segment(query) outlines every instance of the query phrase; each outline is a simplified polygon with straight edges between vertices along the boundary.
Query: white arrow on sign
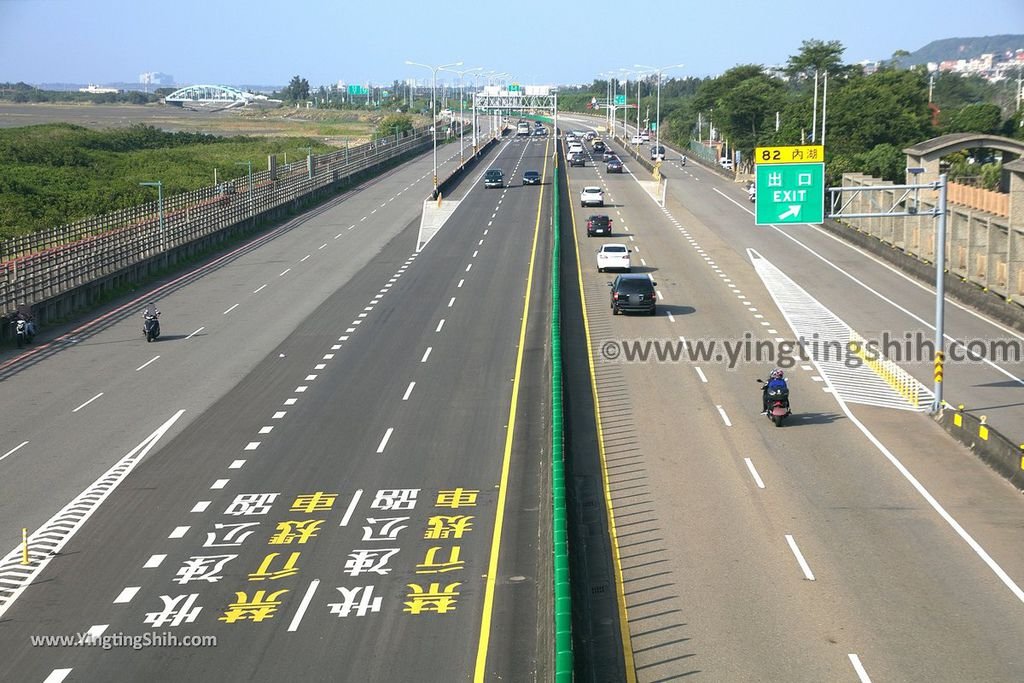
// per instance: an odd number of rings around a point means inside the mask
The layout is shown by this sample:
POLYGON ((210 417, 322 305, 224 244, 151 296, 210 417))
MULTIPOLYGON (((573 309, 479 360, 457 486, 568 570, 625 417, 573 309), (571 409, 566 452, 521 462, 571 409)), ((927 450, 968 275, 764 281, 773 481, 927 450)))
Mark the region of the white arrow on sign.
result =
POLYGON ((783 220, 790 217, 798 217, 801 209, 801 205, 790 205, 787 211, 779 216, 779 220, 783 220))

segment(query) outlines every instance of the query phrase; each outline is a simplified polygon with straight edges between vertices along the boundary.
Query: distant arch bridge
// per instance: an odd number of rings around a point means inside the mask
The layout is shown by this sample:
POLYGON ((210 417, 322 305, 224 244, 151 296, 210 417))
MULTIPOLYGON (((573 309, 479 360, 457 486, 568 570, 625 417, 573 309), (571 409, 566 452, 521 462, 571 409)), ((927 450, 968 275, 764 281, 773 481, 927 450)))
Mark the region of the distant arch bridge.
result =
POLYGON ((249 106, 262 107, 271 107, 280 106, 281 100, 271 100, 265 96, 246 92, 230 86, 199 84, 182 87, 164 98, 167 104, 193 109, 216 110, 249 106))
POLYGON ((1019 140, 994 135, 974 133, 957 133, 940 136, 917 144, 902 150, 907 156, 907 168, 924 169, 920 177, 915 180, 908 169, 906 182, 933 182, 939 178, 941 158, 959 150, 984 148, 1001 150, 1004 154, 1003 166, 1024 154, 1024 144, 1019 140))

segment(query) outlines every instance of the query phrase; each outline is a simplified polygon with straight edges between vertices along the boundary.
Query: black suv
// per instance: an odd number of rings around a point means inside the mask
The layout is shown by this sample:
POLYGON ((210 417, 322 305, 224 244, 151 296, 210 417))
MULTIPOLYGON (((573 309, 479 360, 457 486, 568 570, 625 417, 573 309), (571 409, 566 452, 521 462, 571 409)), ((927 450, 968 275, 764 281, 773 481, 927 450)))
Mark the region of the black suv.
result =
POLYGON ((612 219, 606 215, 590 215, 587 220, 587 236, 590 237, 597 235, 612 236, 612 219))
POLYGON ((569 162, 570 166, 585 166, 585 158, 583 154, 577 152, 571 156, 569 162))
POLYGON ((656 315, 656 293, 654 288, 656 284, 647 274, 622 274, 617 276, 613 282, 608 284, 611 288, 611 299, 610 304, 613 315, 617 315, 621 312, 626 311, 646 312, 652 316, 656 315))

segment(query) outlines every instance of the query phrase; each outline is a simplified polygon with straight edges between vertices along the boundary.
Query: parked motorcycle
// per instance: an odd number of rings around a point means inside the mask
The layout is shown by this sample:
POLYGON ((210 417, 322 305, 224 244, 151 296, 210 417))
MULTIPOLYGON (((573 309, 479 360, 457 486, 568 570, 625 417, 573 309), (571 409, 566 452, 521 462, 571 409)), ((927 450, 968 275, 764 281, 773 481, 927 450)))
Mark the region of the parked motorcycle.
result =
POLYGON ((34 337, 34 327, 29 319, 21 316, 16 316, 12 321, 13 327, 14 325, 17 348, 22 348, 26 343, 31 343, 34 337))
POLYGON ((767 383, 760 379, 755 380, 762 385, 762 392, 767 395, 767 411, 766 416, 774 423, 776 427, 781 427, 783 420, 792 414, 790 409, 789 394, 788 388, 784 389, 767 389, 767 383))
POLYGON ((754 204, 756 200, 756 185, 751 182, 747 189, 749 201, 754 204))
POLYGON ((153 311, 147 310, 144 314, 144 326, 143 331, 147 342, 151 342, 157 339, 160 334, 159 311, 153 311))

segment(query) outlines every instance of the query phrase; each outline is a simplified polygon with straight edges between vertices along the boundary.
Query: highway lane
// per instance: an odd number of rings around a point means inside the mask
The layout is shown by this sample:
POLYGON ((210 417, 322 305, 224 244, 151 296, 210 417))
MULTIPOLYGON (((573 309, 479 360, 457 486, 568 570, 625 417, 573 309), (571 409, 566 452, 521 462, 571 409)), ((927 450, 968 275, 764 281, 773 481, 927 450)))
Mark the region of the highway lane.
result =
MULTIPOLYGON (((623 339, 742 339, 744 334, 792 336, 744 251, 752 243, 739 235, 713 240, 718 225, 735 223, 738 211, 699 209, 708 192, 682 206, 670 199, 667 216, 629 176, 604 176, 602 167, 569 170, 572 190, 599 179, 607 184, 614 206, 609 210, 621 232, 609 239, 586 239, 580 208, 575 209, 604 431, 605 449, 638 680, 656 680, 701 673, 712 680, 857 680, 860 666, 875 680, 1019 680, 1024 666, 1011 652, 1024 631, 1020 599, 863 434, 823 385, 816 366, 799 364, 790 374, 797 416, 781 431, 756 414, 760 403, 753 377, 764 375, 771 363, 747 363, 730 372, 725 363, 601 363, 602 344, 623 339), (606 275, 596 275, 592 252, 599 242, 624 240, 637 249, 633 262, 652 273, 663 296, 658 317, 610 317, 606 275), (706 223, 693 217, 701 212, 718 216, 706 223)), ((855 406, 850 410, 938 497, 1018 586, 1024 577, 1019 529, 1020 495, 926 419, 907 411, 855 406)))
MULTIPOLYGON (((863 338, 893 341, 887 354, 928 388, 932 389, 935 290, 818 227, 806 225, 754 227, 753 208, 740 186, 694 162, 683 168, 678 167, 679 150, 672 150, 664 168, 669 192, 684 208, 677 219, 715 226, 713 233, 702 236, 735 249, 741 258, 747 257, 741 250, 751 246, 790 273, 792 278, 829 308, 838 312, 863 338)), ((945 328, 948 346, 943 398, 952 405, 962 404, 977 415, 985 414, 993 425, 1014 441, 1024 441, 1024 334, 989 319, 950 299, 946 303, 945 328), (1010 345, 1009 354, 987 354, 988 363, 972 350, 988 348, 993 340, 1010 345)))
MULTIPOLYGON (((5 495, 0 498, 0 538, 5 552, 20 542, 22 526, 34 530, 99 476, 166 419, 164 405, 187 410, 168 434, 173 436, 236 383, 336 289, 351 278, 392 239, 417 218, 430 191, 431 159, 428 155, 401 166, 345 195, 185 272, 170 277, 133 297, 100 309, 88 319, 44 332, 39 343, 19 354, 6 352, 0 361, 0 411, 5 417, 0 439, 0 473, 5 483, 5 495), (141 309, 152 298, 163 312, 163 335, 156 343, 146 344, 141 333, 141 309)), ((458 144, 443 147, 438 158, 447 169, 458 154, 458 144)))
MULTIPOLYGON (((410 226, 304 321, 237 386, 145 463, 96 515, 48 570, 45 590, 29 589, 7 614, 4 624, 5 678, 42 679, 53 669, 70 668, 84 679, 217 674, 237 680, 328 676, 333 680, 410 680, 427 669, 448 681, 478 670, 522 681, 540 666, 533 642, 544 639, 538 577, 548 559, 538 509, 548 499, 539 465, 545 442, 539 415, 546 382, 522 377, 542 377, 546 301, 541 274, 529 289, 527 274, 539 227, 551 218, 538 204, 543 188, 512 187, 503 192, 474 189, 439 235, 419 255, 412 254, 417 226, 410 226), (26 633, 85 630, 102 623, 109 633, 175 629, 182 634, 215 633, 222 639, 214 650, 162 650, 157 656, 95 649, 29 649, 26 633), (501 546, 504 557, 491 583, 486 580, 500 503, 506 504, 513 541, 501 546), (477 665, 479 633, 488 586, 493 587, 491 652, 477 665), (205 608, 176 626, 160 595, 180 595, 205 608), (240 591, 264 589, 264 611, 227 607, 240 591), (506 439, 513 385, 520 393, 519 442, 506 439), (531 291, 531 334, 520 338, 525 296, 531 291), (244 542, 251 521, 262 522, 254 537, 244 542), (505 476, 521 488, 497 488, 505 476), (417 589, 448 594, 416 597, 417 589), (139 591, 112 605, 131 586, 139 591)), ((542 146, 509 144, 498 158, 513 168, 524 152, 542 164, 542 146)))

